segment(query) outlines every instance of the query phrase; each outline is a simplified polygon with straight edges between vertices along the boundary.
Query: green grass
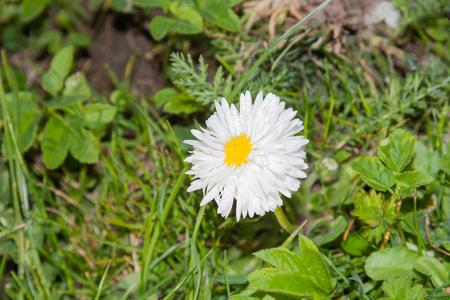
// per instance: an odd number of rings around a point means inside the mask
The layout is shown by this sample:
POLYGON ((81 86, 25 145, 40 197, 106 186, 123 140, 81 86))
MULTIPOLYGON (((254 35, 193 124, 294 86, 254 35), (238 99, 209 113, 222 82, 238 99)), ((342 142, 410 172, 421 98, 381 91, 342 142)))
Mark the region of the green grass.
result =
MULTIPOLYGON (((379 49, 369 47, 370 41, 351 34, 343 46, 347 51, 336 54, 327 46, 333 41, 331 28, 315 24, 312 30, 293 28, 278 27, 279 37, 267 47, 260 47, 243 58, 239 52, 269 39, 262 21, 254 26, 260 35, 242 31, 234 39, 218 37, 208 42, 204 35, 194 37, 172 34, 158 46, 165 49, 165 59, 177 48, 201 38, 212 47, 203 56, 217 57, 217 65, 208 69, 213 75, 221 64, 227 77, 230 72, 230 89, 223 89, 205 82, 207 68, 200 59, 193 57, 194 66, 200 60, 200 71, 181 61, 165 70, 175 86, 175 93, 157 108, 157 97, 138 97, 129 90, 134 55, 122 81, 109 69, 115 85, 114 90, 100 95, 89 85, 92 95, 87 99, 62 108, 52 108, 45 105, 52 97, 37 86, 27 86, 20 70, 10 62, 3 50, 0 74, 1 133, 2 153, 0 160, 0 298, 11 299, 229 299, 262 299, 263 295, 248 288, 247 274, 267 266, 252 253, 275 247, 284 247, 299 255, 298 236, 300 232, 316 243, 336 285, 331 299, 376 299, 386 295, 387 280, 374 281, 365 267, 366 259, 373 253, 380 253, 381 242, 362 239, 367 224, 352 215, 355 192, 362 188, 369 189, 350 165, 355 158, 366 154, 375 155, 379 146, 396 128, 404 128, 418 137, 415 148, 415 157, 406 170, 421 170, 434 178, 433 182, 417 189, 412 197, 401 198, 401 222, 389 229, 391 235, 387 247, 416 247, 418 253, 431 252, 449 275, 450 257, 438 249, 448 251, 450 232, 450 184, 448 175, 438 162, 450 153, 449 136, 450 120, 448 52, 438 50, 443 41, 434 38, 445 22, 433 22, 411 9, 401 30, 409 41, 428 47, 429 65, 404 74, 390 72, 397 69, 391 57, 379 49), (191 166, 183 162, 190 149, 181 141, 193 138, 188 130, 202 126, 212 111, 207 95, 224 93, 229 102, 237 103, 238 95, 249 88, 253 96, 260 90, 277 94, 298 112, 305 125, 304 135, 311 141, 307 148, 308 177, 291 199, 283 198, 285 218, 295 226, 294 233, 289 233, 281 227, 274 213, 236 222, 233 213, 226 220, 217 214, 215 202, 199 208, 201 193, 186 193, 191 179, 185 173, 191 166), (89 130, 98 141, 95 151, 98 163, 84 163, 70 153, 60 166, 51 170, 43 163, 41 146, 45 123, 52 116, 58 116, 76 130, 89 130), (24 151, 20 141, 22 90, 32 93, 39 102, 39 121, 30 137, 32 145, 24 151), (115 118, 95 128, 78 125, 71 117, 80 116, 88 103, 107 103, 116 109, 115 118), (340 167, 335 171, 324 169, 322 158, 334 159, 340 167), (172 102, 186 109, 175 111, 167 104, 172 102), (241 62, 243 73, 235 74, 234 67, 241 62), (281 41, 288 41, 282 48, 277 47, 281 41), (360 50, 358 41, 368 47, 360 50)), ((412 285, 423 285, 431 299, 445 296, 430 279, 437 271, 430 267, 430 273, 415 276, 412 285)), ((76 19, 81 10, 63 4, 60 9, 76 19)), ((27 25, 2 20, 8 27, 23 30, 27 25)), ((390 45, 401 46, 396 36, 391 36, 390 45)), ((408 63, 412 56, 405 52, 404 63, 408 63)), ((386 202, 393 193, 384 193, 386 202)))

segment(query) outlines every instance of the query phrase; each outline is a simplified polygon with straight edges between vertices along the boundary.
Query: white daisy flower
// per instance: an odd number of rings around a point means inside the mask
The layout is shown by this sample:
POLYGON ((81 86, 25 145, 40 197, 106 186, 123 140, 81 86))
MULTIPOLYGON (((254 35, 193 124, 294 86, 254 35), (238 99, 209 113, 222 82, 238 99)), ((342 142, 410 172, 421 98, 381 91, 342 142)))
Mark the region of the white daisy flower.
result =
POLYGON ((290 108, 285 109, 285 102, 280 102, 280 98, 270 92, 263 100, 263 92, 258 94, 253 105, 251 96, 248 91, 240 95, 240 112, 233 104, 229 105, 225 98, 221 99, 221 104, 215 101, 216 112, 205 122, 209 129, 191 130, 192 134, 200 140, 187 140, 183 142, 194 147, 193 154, 184 161, 193 164, 192 168, 185 174, 194 175, 193 181, 188 189, 189 192, 202 189, 204 197, 200 205, 205 205, 214 199, 218 206, 217 212, 226 218, 230 213, 235 198, 236 202, 236 217, 238 221, 246 216, 263 215, 269 211, 273 211, 283 204, 279 193, 290 198, 292 192, 297 191, 300 186, 299 178, 307 178, 306 172, 301 171, 309 167, 304 161, 306 154, 303 147, 310 141, 302 136, 293 136, 303 130, 302 122, 298 119, 293 119, 297 113, 290 108))

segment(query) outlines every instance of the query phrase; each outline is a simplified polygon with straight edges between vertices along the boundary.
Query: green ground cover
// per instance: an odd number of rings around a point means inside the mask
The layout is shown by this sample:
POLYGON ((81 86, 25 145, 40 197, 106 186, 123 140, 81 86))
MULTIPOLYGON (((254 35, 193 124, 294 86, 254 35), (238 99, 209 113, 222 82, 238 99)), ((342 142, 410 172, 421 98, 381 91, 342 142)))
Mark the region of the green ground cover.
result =
POLYGON ((391 1, 401 15, 396 30, 382 22, 362 31, 363 23, 320 21, 320 14, 331 16, 342 12, 330 10, 339 0, 332 0, 303 9, 301 20, 294 18, 295 10, 279 1, 245 2, 241 1, 95 0, 91 1, 0 0, 1 65, 0 72, 0 299, 401 299, 450 299, 450 71, 449 1, 391 1), (259 91, 277 94, 305 125, 302 134, 311 141, 306 147, 307 177, 291 198, 283 197, 283 210, 237 221, 233 211, 227 219, 219 215, 214 201, 200 208, 201 192, 186 192, 192 179, 184 173, 192 167, 184 161, 192 147, 182 141, 193 138, 190 130, 205 127, 205 121, 215 110, 213 101, 225 97, 229 103, 239 104, 239 94, 249 90, 254 99, 259 91), (85 54, 97 50, 96 38, 106 36, 103 25, 110 16, 117 17, 116 27, 128 35, 140 31, 150 52, 129 55, 120 74, 108 63, 98 68, 113 85, 101 90, 86 68, 85 54), (146 59, 154 61, 153 77, 146 79, 154 93, 146 93, 136 89, 139 78, 133 77, 138 62, 146 59))

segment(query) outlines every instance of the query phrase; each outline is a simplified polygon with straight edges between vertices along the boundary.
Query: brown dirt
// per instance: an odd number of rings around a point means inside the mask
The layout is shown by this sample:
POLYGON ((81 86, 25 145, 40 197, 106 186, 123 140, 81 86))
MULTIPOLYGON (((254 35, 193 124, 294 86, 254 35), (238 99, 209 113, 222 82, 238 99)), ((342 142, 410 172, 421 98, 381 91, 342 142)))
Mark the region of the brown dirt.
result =
POLYGON ((89 82, 93 85, 94 89, 100 92, 114 90, 114 84, 105 68, 105 64, 109 65, 120 80, 124 80, 126 67, 134 59, 135 59, 131 73, 130 84, 130 89, 132 93, 145 96, 153 96, 159 89, 163 88, 164 81, 160 63, 157 52, 152 49, 149 33, 138 27, 124 26, 127 16, 115 13, 110 13, 105 18, 101 25, 97 30, 98 34, 93 35, 91 44, 87 50, 87 55, 78 61, 76 68, 82 70, 85 74, 89 82))
MULTIPOLYGON (((135 24, 127 23, 133 16, 120 14, 109 10, 95 32, 91 29, 96 25, 96 12, 90 13, 91 20, 84 21, 81 25, 84 33, 91 37, 91 45, 86 49, 80 49, 76 52, 75 65, 72 72, 83 71, 88 81, 99 94, 106 95, 115 88, 113 81, 109 75, 104 65, 108 65, 121 82, 125 79, 125 73, 128 63, 134 60, 130 74, 130 91, 137 96, 152 96, 159 90, 164 87, 164 79, 161 66, 162 54, 154 49, 148 29, 148 21, 135 24)), ((12 65, 20 69, 27 76, 27 86, 40 85, 41 77, 35 69, 27 60, 31 61, 42 70, 48 70, 52 56, 44 49, 34 50, 30 48, 24 47, 15 53, 7 51, 8 59, 12 65)), ((58 11, 50 6, 47 10, 48 19, 54 20, 58 11)), ((55 29, 60 30, 54 23, 55 29)))

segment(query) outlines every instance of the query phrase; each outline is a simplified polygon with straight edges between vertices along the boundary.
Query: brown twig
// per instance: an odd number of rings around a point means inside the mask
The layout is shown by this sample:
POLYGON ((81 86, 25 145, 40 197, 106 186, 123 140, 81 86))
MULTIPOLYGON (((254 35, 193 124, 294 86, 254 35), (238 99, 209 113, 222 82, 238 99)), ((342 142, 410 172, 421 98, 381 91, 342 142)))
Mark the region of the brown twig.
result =
POLYGON ((381 243, 380 249, 384 249, 386 246, 389 240, 390 236, 390 232, 388 231, 387 231, 384 237, 382 244, 381 243))
POLYGON ((429 231, 430 221, 428 214, 428 210, 425 214, 425 221, 426 233, 427 239, 431 247, 436 250, 448 256, 450 256, 450 252, 448 252, 440 248, 438 248, 432 244, 430 237, 429 231))
POLYGON ((352 219, 351 219, 344 233, 343 240, 345 241, 347 238, 350 230, 355 221, 355 218, 354 218, 352 219))

